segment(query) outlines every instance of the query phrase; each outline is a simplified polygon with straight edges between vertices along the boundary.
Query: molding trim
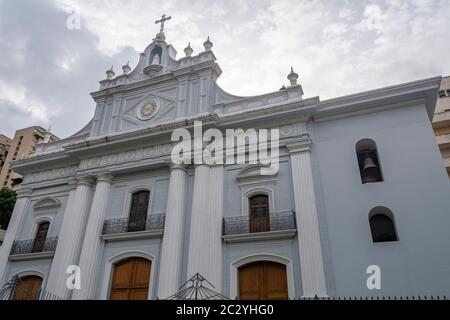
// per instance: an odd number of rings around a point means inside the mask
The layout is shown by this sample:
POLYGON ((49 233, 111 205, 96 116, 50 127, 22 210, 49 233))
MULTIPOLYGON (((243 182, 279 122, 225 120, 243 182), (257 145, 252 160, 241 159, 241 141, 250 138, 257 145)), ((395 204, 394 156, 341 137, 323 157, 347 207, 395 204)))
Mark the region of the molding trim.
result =
POLYGON ((273 184, 268 184, 263 182, 260 184, 254 185, 250 187, 246 188, 245 186, 241 186, 241 209, 242 215, 247 216, 249 215, 249 200, 252 196, 259 195, 259 194, 268 196, 269 204, 269 212, 275 212, 275 188, 273 184))
POLYGON ((51 252, 42 252, 34 253, 20 254, 10 255, 9 258, 10 261, 24 261, 29 260, 48 259, 53 258, 53 257, 55 253, 54 251, 49 251, 51 252))
POLYGON ((308 152, 310 152, 311 151, 312 141, 309 137, 308 138, 304 138, 300 140, 291 143, 287 143, 286 146, 287 150, 288 148, 289 153, 308 152))
POLYGON ((226 235, 222 237, 223 241, 228 243, 247 242, 258 241, 271 240, 289 238, 295 237, 297 230, 295 229, 291 229, 287 230, 284 230, 264 232, 251 233, 241 234, 226 235))
POLYGON ((56 198, 50 197, 44 197, 36 202, 33 206, 33 209, 37 211, 57 208, 61 206, 61 202, 56 198))
POLYGON ((49 228, 47 232, 47 237, 51 235, 52 234, 51 232, 53 228, 53 222, 55 215, 56 217, 57 212, 52 212, 54 213, 38 214, 37 214, 33 222, 29 239, 35 239, 38 228, 40 224, 45 222, 49 222, 49 228))
POLYGON ((157 260, 155 256, 147 252, 130 250, 131 251, 124 251, 120 253, 113 256, 107 260, 104 271, 103 282, 101 286, 100 300, 107 300, 109 293, 112 279, 113 265, 121 261, 129 258, 138 257, 144 258, 152 262, 151 267, 149 278, 149 287, 147 299, 150 300, 154 290, 155 280, 155 271, 157 267, 157 260))
POLYGON ((149 201, 147 211, 147 216, 151 214, 152 205, 153 203, 153 199, 155 192, 153 192, 154 188, 154 186, 153 185, 145 184, 141 184, 133 186, 132 186, 127 189, 125 195, 122 211, 122 218, 128 218, 130 213, 131 207, 132 196, 135 192, 142 191, 147 191, 150 193, 149 197, 149 201))
POLYGON ((249 180, 255 180, 259 178, 269 178, 277 175, 279 171, 271 171, 270 174, 262 174, 261 172, 263 168, 270 171, 270 167, 268 166, 263 165, 259 164, 252 164, 254 165, 249 165, 240 170, 236 178, 238 181, 249 180))
POLYGON ((9 276, 9 280, 16 276, 20 277, 21 278, 28 276, 38 276, 42 278, 43 279, 42 281, 41 288, 46 288, 48 276, 43 272, 39 270, 35 269, 26 269, 18 272, 16 272, 9 276))
POLYGON ((112 234, 103 235, 99 236, 105 241, 114 241, 133 240, 137 239, 154 238, 162 237, 164 232, 163 228, 162 230, 149 230, 133 232, 122 233, 112 234))
POLYGON ((259 254, 249 255, 240 258, 234 261, 230 265, 230 298, 233 299, 238 296, 238 269, 243 266, 253 262, 268 261, 274 262, 282 264, 286 266, 287 279, 288 285, 288 295, 289 299, 295 299, 295 290, 294 275, 292 259, 285 257, 277 255, 266 253, 261 253, 259 254))

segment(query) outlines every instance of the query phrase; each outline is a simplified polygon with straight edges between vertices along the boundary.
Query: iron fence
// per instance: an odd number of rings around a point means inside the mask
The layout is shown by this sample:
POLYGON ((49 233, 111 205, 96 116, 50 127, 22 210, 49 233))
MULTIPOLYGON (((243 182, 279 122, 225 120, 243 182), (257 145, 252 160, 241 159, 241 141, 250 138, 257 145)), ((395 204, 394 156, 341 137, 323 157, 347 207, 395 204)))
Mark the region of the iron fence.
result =
POLYGON ((270 213, 268 217, 258 218, 253 218, 249 216, 240 216, 223 218, 223 235, 243 234, 250 233, 273 231, 289 230, 296 229, 295 211, 289 210, 291 211, 286 211, 274 213, 270 213))
POLYGON ((58 239, 57 235, 56 237, 47 237, 44 242, 42 246, 35 246, 35 239, 20 240, 14 241, 11 251, 10 255, 20 254, 24 254, 40 252, 52 252, 56 250, 58 239))
POLYGON ((163 230, 165 221, 165 213, 155 214, 148 215, 145 221, 139 222, 134 222, 129 220, 129 218, 109 219, 104 221, 102 233, 103 235, 110 234, 123 233, 139 231, 152 230, 163 230))

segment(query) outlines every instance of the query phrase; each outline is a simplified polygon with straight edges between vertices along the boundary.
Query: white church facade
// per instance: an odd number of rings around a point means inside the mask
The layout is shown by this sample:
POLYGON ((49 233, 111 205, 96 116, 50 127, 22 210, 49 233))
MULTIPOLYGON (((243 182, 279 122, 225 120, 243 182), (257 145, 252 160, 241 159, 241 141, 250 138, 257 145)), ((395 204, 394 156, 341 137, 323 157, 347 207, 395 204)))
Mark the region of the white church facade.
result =
POLYGON ((221 89, 216 82, 221 73, 209 39, 204 44, 204 51, 195 55, 189 45, 184 51, 185 56, 177 59, 175 49, 167 43, 162 29, 140 56, 139 64, 132 71, 127 63, 119 76, 108 69, 107 79, 100 81, 100 89, 92 94, 96 107, 94 118, 75 135, 59 141, 40 145, 32 156, 15 162, 13 170, 24 176, 10 224, 0 252, 0 287, 18 275, 26 293, 42 288, 64 299, 164 299, 176 293, 185 281, 197 273, 206 278, 218 292, 232 299, 282 299, 319 296, 359 296, 450 295, 450 257, 447 250, 450 245, 450 186, 434 136, 431 123, 441 78, 436 77, 323 101, 318 97, 306 98, 293 70, 288 76, 289 84, 277 91, 253 97, 234 96, 221 89), (193 132, 195 121, 202 121, 204 129, 256 128, 279 129, 279 169, 263 175, 259 164, 174 164, 171 159, 173 131, 182 127, 193 132), (69 266, 79 266, 81 289, 70 289, 67 284, 69 266), (367 280, 374 265, 381 275, 380 288, 370 288, 367 280))

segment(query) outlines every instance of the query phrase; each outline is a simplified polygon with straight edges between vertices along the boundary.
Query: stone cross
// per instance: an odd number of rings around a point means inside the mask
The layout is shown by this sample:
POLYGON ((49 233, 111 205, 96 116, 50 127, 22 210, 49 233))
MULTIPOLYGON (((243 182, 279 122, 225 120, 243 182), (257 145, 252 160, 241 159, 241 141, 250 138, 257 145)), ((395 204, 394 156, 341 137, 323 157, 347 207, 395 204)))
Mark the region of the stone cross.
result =
POLYGON ((162 33, 164 30, 164 22, 171 19, 171 16, 166 17, 166 16, 167 15, 163 14, 160 20, 156 20, 155 23, 156 24, 161 23, 160 32, 162 33))

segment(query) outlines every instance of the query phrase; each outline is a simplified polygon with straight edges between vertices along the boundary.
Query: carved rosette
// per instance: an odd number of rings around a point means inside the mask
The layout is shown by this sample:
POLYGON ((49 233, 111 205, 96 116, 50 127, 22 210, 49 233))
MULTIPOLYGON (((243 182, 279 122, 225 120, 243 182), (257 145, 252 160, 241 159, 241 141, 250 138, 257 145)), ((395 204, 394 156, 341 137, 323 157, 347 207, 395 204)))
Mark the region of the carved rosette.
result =
POLYGON ((155 116, 159 109, 159 102, 157 99, 153 98, 150 98, 146 99, 140 103, 137 109, 137 115, 136 113, 137 118, 143 121, 147 121, 155 116))

